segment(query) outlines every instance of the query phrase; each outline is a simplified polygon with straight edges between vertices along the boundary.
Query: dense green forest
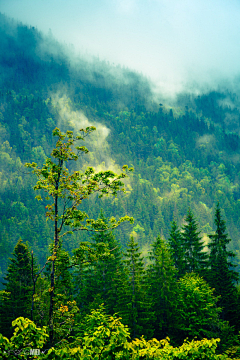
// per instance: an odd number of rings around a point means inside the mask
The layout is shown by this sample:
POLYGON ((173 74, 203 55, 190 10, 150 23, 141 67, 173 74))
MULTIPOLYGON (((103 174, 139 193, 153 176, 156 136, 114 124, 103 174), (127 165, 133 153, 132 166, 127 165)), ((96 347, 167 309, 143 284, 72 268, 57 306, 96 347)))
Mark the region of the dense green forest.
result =
MULTIPOLYGON (((12 321, 21 316, 34 320, 23 328, 20 322, 14 323, 19 329, 38 334, 37 348, 44 344, 49 347, 65 338, 69 359, 81 345, 90 352, 78 354, 76 358, 112 358, 111 351, 120 353, 113 358, 151 358, 155 351, 159 359, 180 359, 186 348, 197 349, 193 359, 198 358, 201 346, 204 354, 209 350, 209 360, 226 355, 215 355, 217 341, 202 339, 221 338, 217 352, 232 351, 232 357, 239 347, 239 297, 237 283, 240 258, 240 212, 239 163, 240 149, 239 126, 240 112, 238 92, 222 88, 207 91, 198 95, 186 93, 177 95, 175 100, 168 101, 154 92, 154 86, 147 78, 128 69, 110 64, 97 58, 76 55, 72 48, 58 43, 51 35, 44 35, 34 28, 17 23, 0 14, 0 135, 1 139, 0 148, 0 259, 1 295, 0 328, 3 335, 17 340, 17 333, 13 335, 12 321), (84 194, 77 198, 79 207, 63 226, 63 232, 69 227, 82 229, 66 234, 63 243, 57 241, 48 198, 34 198, 43 195, 33 189, 37 180, 31 170, 44 179, 44 172, 38 173, 36 169, 49 170, 56 146, 56 127, 66 134, 62 141, 71 141, 71 136, 82 136, 81 149, 77 161, 68 154, 68 173, 80 172, 84 194), (99 332, 99 338, 93 331, 104 323, 106 334, 99 332), (109 354, 92 354, 101 345, 109 354), (91 337, 95 350, 91 349, 86 333, 91 337), (50 263, 55 263, 56 283, 50 263), (95 186, 101 183, 106 185, 106 191, 95 186), (55 296, 48 289, 55 288, 55 296), (110 335, 110 345, 105 344, 110 335), (46 340, 48 332, 51 341, 46 340)), ((58 358, 65 349, 61 348, 47 358, 58 358)), ((0 346, 5 342, 0 337, 0 346)))

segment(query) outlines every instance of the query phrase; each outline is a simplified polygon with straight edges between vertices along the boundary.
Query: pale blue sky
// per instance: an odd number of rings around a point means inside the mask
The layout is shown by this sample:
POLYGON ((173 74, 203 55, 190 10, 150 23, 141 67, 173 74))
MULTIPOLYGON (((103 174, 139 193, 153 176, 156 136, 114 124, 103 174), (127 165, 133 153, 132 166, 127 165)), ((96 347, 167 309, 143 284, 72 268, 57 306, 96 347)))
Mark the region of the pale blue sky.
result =
POLYGON ((73 44, 78 49, 87 51, 111 62, 123 64, 143 73, 149 76, 161 84, 166 84, 170 87, 176 87, 182 82, 192 80, 200 83, 213 82, 221 78, 228 78, 236 74, 240 74, 240 0, 234 0, 76 0, 0 0, 0 11, 5 14, 46 32, 51 28, 53 35, 64 42, 73 44))

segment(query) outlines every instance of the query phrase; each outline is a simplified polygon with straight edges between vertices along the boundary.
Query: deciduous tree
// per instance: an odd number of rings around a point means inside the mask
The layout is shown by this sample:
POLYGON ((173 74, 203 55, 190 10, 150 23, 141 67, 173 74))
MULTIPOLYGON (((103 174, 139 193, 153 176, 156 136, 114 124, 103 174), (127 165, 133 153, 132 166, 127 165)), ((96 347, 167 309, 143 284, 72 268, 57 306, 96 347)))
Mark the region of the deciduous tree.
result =
MULTIPOLYGON (((77 161, 80 154, 88 154, 88 149, 84 146, 78 146, 77 142, 81 141, 95 129, 93 126, 80 130, 80 135, 75 136, 71 130, 63 134, 57 127, 53 132, 53 136, 57 137, 56 147, 53 150, 50 158, 47 158, 43 166, 39 168, 36 163, 27 163, 26 166, 33 169, 33 173, 37 176, 38 180, 34 188, 36 190, 41 190, 47 194, 46 201, 52 198, 52 202, 46 206, 47 211, 46 214, 47 220, 52 220, 54 224, 54 236, 51 256, 46 260, 51 263, 50 287, 49 289, 50 299, 49 316, 50 338, 50 342, 53 343, 53 333, 54 325, 53 320, 55 289, 55 281, 56 263, 64 236, 76 231, 83 230, 101 231, 103 223, 102 220, 89 219, 87 214, 83 211, 79 209, 80 205, 93 194, 98 194, 99 197, 110 194, 116 196, 119 191, 124 191, 124 183, 120 180, 126 177, 127 164, 123 166, 123 173, 118 175, 111 171, 101 171, 96 174, 92 167, 88 167, 84 172, 78 171, 69 172, 67 165, 70 161, 77 161), (71 230, 66 230, 67 225, 71 230)), ((111 217, 111 228, 115 228, 122 222, 128 220, 132 221, 134 220, 126 216, 117 220, 111 217)), ((88 252, 88 247, 85 243, 75 255, 75 262, 77 257, 84 258, 83 253, 88 252)), ((43 196, 37 194, 36 198, 41 201, 43 196)))

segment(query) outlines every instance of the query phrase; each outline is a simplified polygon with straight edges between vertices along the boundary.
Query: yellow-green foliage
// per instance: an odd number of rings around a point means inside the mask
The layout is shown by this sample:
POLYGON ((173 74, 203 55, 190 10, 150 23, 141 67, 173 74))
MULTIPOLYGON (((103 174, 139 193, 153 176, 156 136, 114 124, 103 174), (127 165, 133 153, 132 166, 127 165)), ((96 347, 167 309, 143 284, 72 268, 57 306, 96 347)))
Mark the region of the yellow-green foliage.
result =
POLYGON ((0 359, 15 359, 17 352, 21 359, 26 359, 29 354, 29 349, 43 349, 37 358, 40 359, 52 359, 56 360, 60 359, 103 360, 111 360, 115 359, 128 360, 179 360, 231 360, 226 354, 216 354, 217 345, 221 339, 203 339, 199 341, 195 340, 189 341, 185 340, 182 346, 178 347, 173 347, 170 343, 170 339, 168 338, 159 341, 155 339, 147 341, 143 337, 129 342, 129 331, 127 327, 123 325, 117 316, 111 316, 106 314, 102 306, 90 313, 76 331, 76 335, 70 343, 64 339, 53 348, 48 349, 46 328, 38 328, 30 319, 18 318, 12 323, 15 328, 14 336, 9 340, 0 334, 0 359))
POLYGON ((217 344, 221 339, 202 339, 201 341, 193 340, 190 342, 185 340, 182 346, 176 347, 171 346, 169 342, 169 338, 159 341, 154 339, 147 341, 143 338, 139 339, 141 340, 137 339, 129 344, 129 352, 131 355, 130 359, 135 360, 142 359, 177 360, 198 360, 202 359, 209 360, 219 360, 230 359, 225 355, 217 355, 216 352, 217 344))
POLYGON ((14 333, 10 340, 0 334, 0 359, 4 359, 13 360, 18 358, 23 359, 29 358, 29 354, 31 349, 41 349, 46 343, 48 336, 46 329, 46 327, 41 328, 36 326, 33 321, 22 317, 20 317, 12 322, 12 326, 15 327, 14 333))

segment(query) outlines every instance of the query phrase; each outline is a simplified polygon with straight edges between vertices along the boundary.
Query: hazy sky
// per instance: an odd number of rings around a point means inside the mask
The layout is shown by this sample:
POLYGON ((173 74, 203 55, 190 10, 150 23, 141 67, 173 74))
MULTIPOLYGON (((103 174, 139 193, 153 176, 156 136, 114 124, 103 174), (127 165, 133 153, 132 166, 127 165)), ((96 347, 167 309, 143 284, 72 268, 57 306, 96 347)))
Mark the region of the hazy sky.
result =
POLYGON ((201 83, 212 83, 221 78, 228 78, 236 74, 240 74, 240 0, 234 0, 76 0, 0 0, 0 11, 5 14, 46 32, 50 29, 55 37, 65 42, 74 44, 75 48, 89 52, 111 62, 123 64, 144 74, 149 76, 161 84, 176 87, 183 82, 191 80, 201 83))

